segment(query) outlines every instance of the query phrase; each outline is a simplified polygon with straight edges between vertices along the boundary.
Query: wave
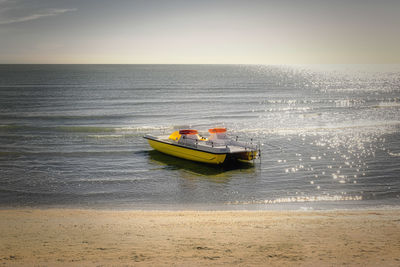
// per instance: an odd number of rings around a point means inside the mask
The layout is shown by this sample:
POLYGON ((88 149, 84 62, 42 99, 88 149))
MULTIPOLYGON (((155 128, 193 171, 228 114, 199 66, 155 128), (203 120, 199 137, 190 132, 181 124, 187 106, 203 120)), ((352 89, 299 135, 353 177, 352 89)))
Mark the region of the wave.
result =
POLYGON ((56 191, 58 192, 50 191, 45 191, 45 190, 38 192, 19 189, 0 188, 0 193, 11 193, 14 195, 20 195, 40 197, 40 196, 47 197, 48 197, 52 196, 56 198, 56 201, 65 201, 67 197, 71 197, 66 201, 71 201, 75 200, 79 202, 85 197, 100 196, 104 197, 109 196, 119 195, 120 196, 125 194, 127 193, 121 192, 114 192, 116 191, 108 192, 103 191, 93 192, 84 192, 80 193, 68 192, 64 192, 56 191), (60 196, 64 196, 61 199, 60 196))
POLYGON ((148 114, 111 114, 105 115, 107 114, 101 115, 70 115, 48 114, 37 115, 27 114, 20 115, 8 114, 4 114, 4 113, 0 115, 0 119, 26 119, 33 120, 31 119, 48 120, 98 120, 103 119, 108 120, 113 119, 113 120, 129 118, 133 118, 137 119, 141 118, 162 117, 168 117, 168 114, 154 114, 156 113, 148 114))
POLYGON ((34 151, 36 152, 28 151, 1 151, 0 153, 0 157, 5 156, 3 157, 14 156, 29 155, 33 155, 36 157, 40 156, 63 157, 86 157, 91 156, 114 155, 121 155, 119 156, 131 155, 135 153, 137 151, 129 150, 108 150, 106 151, 65 151, 61 152, 55 151, 34 151))
POLYGON ((398 90, 398 88, 394 87, 387 87, 381 86, 383 87, 367 87, 361 88, 357 87, 353 88, 330 88, 318 89, 322 92, 328 92, 345 93, 349 93, 347 94, 354 93, 371 93, 382 92, 386 93, 399 91, 398 90))
POLYGON ((100 133, 123 132, 145 132, 150 131, 163 130, 174 129, 174 126, 149 126, 127 127, 119 127, 97 126, 43 126, 21 125, 14 125, 0 125, 0 131, 26 130, 31 131, 46 131, 65 132, 88 133, 100 133))
POLYGON ((265 200, 240 201, 238 201, 227 202, 224 204, 229 205, 241 205, 262 204, 269 204, 292 203, 314 202, 345 201, 358 201, 363 200, 363 197, 358 195, 354 196, 332 195, 334 196, 324 195, 326 196, 298 196, 290 197, 265 200))
POLYGON ((400 107, 400 103, 398 102, 382 102, 380 103, 378 103, 380 104, 374 107, 378 108, 398 108, 400 107))
POLYGON ((361 124, 345 125, 334 125, 322 127, 316 126, 305 127, 289 128, 253 128, 239 129, 235 129, 235 132, 240 133, 268 134, 306 134, 308 133, 315 134, 340 132, 349 130, 352 131, 367 131, 365 130, 376 132, 389 132, 392 130, 396 130, 396 128, 400 126, 400 121, 389 121, 381 123, 375 122, 361 124))
POLYGON ((3 157, 8 156, 18 156, 22 154, 23 154, 23 153, 15 151, 0 151, 0 157, 5 156, 3 157))
MULTIPOLYGON (((91 133, 104 132, 113 132, 117 131, 117 128, 112 127, 108 127, 90 126, 59 126, 55 127, 47 127, 48 128, 46 129, 64 132, 87 132, 91 133)), ((43 128, 47 128, 45 127, 43 127, 43 128)))
MULTIPOLYGON (((89 138, 124 138, 140 136, 149 132, 164 132, 168 133, 174 130, 186 128, 209 128, 217 123, 202 123, 204 124, 184 125, 138 126, 117 127, 101 126, 43 126, 21 125, 0 125, 0 132, 39 132, 82 133, 87 133, 89 138)), ((375 122, 367 122, 355 124, 337 124, 322 126, 295 127, 291 128, 281 127, 259 127, 255 128, 247 127, 240 127, 237 125, 234 127, 229 127, 231 132, 240 133, 263 134, 281 134, 285 135, 289 134, 305 134, 309 133, 314 134, 333 133, 351 131, 383 132, 387 133, 391 131, 397 130, 400 125, 400 121, 375 122)), ((239 116, 232 115, 228 116, 214 116, 209 118, 219 119, 234 118, 242 117, 245 118, 252 118, 255 116, 239 116)), ((217 125, 226 125, 222 122, 217 125)))
POLYGON ((108 135, 102 134, 104 135, 88 135, 87 137, 91 138, 102 139, 106 139, 123 138, 136 136, 138 135, 124 135, 116 134, 108 135))
POLYGON ((201 117, 204 119, 247 119, 256 118, 259 116, 254 114, 255 115, 213 115, 201 117))
POLYGON ((400 157, 400 153, 388 152, 388 154, 394 157, 400 157))

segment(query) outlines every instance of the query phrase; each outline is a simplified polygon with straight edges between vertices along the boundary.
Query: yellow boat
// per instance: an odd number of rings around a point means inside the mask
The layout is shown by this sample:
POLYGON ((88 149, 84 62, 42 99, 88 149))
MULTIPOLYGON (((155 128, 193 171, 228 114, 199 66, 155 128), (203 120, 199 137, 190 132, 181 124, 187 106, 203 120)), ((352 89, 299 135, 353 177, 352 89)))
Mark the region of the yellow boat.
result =
POLYGON ((143 137, 147 139, 151 147, 163 153, 188 160, 211 164, 221 164, 225 162, 234 160, 247 161, 251 161, 259 156, 259 147, 253 144, 229 139, 226 134, 226 128, 213 128, 209 130, 210 136, 206 138, 199 135, 197 130, 191 129, 185 129, 173 132, 170 136, 155 136, 147 134, 143 137))

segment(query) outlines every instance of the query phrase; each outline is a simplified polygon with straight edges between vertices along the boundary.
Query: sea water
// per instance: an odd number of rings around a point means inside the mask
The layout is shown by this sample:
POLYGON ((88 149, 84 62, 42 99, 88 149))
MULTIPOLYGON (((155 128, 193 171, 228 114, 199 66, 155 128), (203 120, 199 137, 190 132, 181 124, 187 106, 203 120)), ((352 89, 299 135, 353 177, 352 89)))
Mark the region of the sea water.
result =
POLYGON ((148 65, 0 65, 0 207, 74 207, 136 209, 316 209, 379 207, 398 207, 400 203, 400 65, 148 65), (226 127, 232 137, 261 144, 261 158, 253 163, 224 166, 212 166, 179 159, 153 151, 144 138, 144 134, 167 134, 182 128, 195 128, 204 133, 210 127, 226 127))

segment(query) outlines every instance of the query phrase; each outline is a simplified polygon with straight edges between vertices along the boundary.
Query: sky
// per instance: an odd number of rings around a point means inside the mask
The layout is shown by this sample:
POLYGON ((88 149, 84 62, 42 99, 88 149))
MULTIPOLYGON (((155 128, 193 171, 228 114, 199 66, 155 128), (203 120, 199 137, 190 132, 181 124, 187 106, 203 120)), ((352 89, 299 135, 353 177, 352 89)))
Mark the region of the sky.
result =
POLYGON ((67 0, 0 0, 0 63, 79 64, 355 64, 400 63, 400 0, 394 0, 246 0, 67 0))

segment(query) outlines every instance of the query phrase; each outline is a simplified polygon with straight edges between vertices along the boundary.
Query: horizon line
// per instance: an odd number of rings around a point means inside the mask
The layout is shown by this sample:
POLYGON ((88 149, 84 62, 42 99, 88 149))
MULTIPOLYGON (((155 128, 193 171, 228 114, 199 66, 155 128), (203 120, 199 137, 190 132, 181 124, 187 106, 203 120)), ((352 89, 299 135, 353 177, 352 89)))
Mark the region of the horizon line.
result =
POLYGON ((255 65, 253 66, 268 65, 399 65, 400 62, 392 63, 1 63, 0 61, 0 65, 246 65, 250 66, 255 65))

